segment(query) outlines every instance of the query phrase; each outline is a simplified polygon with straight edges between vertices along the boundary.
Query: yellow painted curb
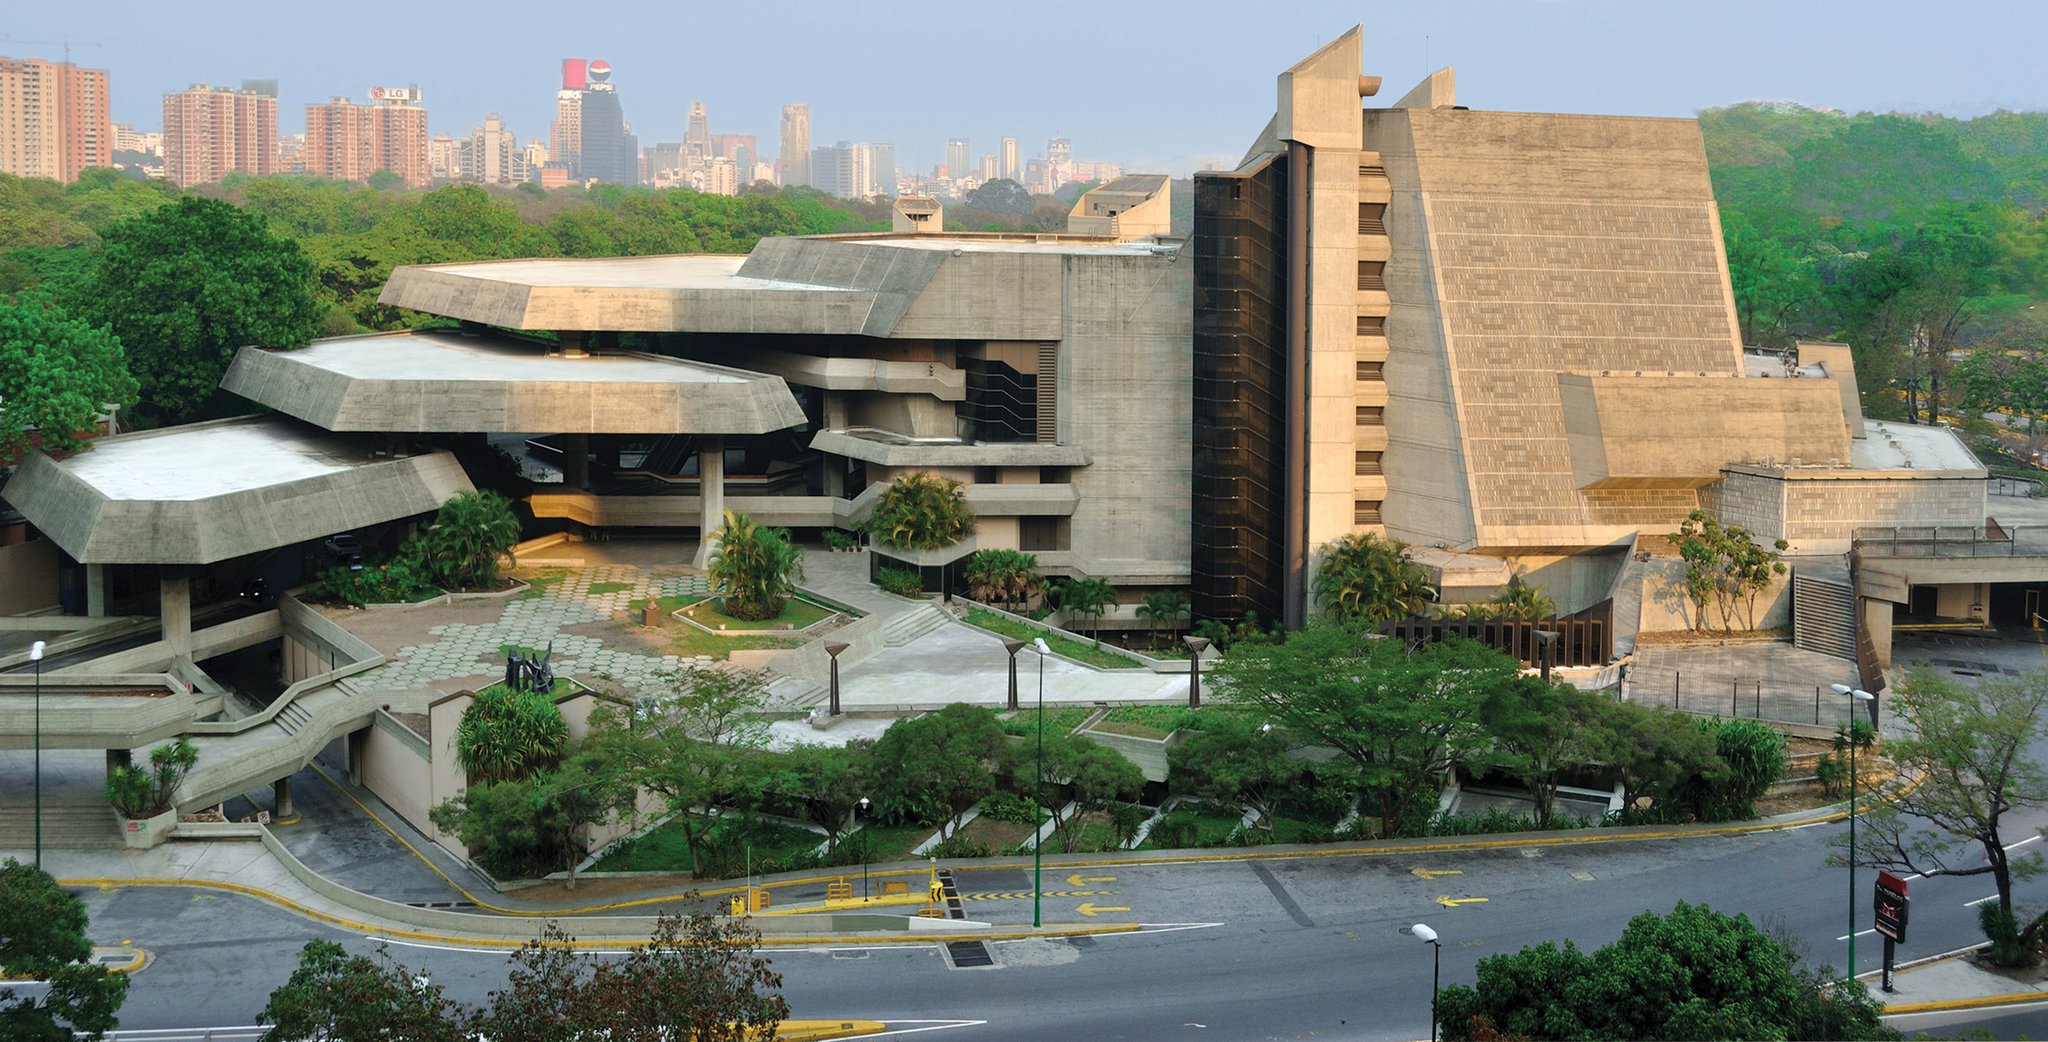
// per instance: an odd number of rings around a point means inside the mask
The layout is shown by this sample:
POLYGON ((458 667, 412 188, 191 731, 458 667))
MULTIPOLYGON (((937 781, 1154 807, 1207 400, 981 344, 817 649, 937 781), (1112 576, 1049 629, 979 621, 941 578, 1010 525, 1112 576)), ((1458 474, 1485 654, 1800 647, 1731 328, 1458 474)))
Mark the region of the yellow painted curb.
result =
POLYGON ((1885 1006, 1882 1015, 1960 1010, 2048 1001, 2048 992, 2027 992, 1970 998, 1913 1003, 1894 1004, 1885 1006))
POLYGON ((776 1042, 818 1042, 876 1034, 886 1030, 887 1024, 878 1021, 856 1020, 830 1021, 805 1020, 801 1021, 783 1021, 778 1025, 775 1036, 776 1042))
POLYGON ((128 963, 118 966, 107 966, 108 972, 113 973, 125 974, 132 973, 140 969, 146 963, 148 956, 143 949, 130 947, 132 958, 128 963))

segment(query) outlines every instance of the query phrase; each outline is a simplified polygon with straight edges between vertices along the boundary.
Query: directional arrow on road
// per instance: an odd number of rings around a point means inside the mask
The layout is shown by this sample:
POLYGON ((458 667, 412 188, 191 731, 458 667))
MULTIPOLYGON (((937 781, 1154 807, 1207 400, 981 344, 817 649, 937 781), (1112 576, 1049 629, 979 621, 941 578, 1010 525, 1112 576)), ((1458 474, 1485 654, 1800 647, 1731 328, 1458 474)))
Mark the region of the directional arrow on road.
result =
POLYGON ((1112 876, 1092 877, 1085 877, 1078 872, 1067 877, 1067 880, 1071 886, 1078 888, 1094 883, 1116 881, 1116 877, 1112 876))
POLYGON ((1437 870, 1417 867, 1410 870, 1412 875, 1425 880, 1430 880, 1442 876, 1462 874, 1462 870, 1437 870))
POLYGON ((1434 903, 1447 907, 1455 907, 1466 904, 1479 903, 1485 903, 1490 900, 1484 897, 1470 898, 1452 898, 1447 895, 1439 895, 1434 903))
POLYGON ((1124 906, 1102 906, 1089 902, 1084 902, 1077 907, 1077 911, 1084 916, 1094 917, 1103 912, 1128 912, 1131 908, 1124 906))

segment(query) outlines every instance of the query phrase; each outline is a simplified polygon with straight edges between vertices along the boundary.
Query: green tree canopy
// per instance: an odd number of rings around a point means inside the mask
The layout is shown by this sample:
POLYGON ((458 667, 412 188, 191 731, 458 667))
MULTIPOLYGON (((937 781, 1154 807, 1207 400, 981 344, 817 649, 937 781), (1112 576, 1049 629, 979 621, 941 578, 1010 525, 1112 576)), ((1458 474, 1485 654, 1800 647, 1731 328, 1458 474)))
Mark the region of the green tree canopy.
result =
POLYGON ((567 723, 549 693, 514 689, 495 683, 480 692, 462 714, 454 736, 457 761, 473 785, 522 779, 560 763, 568 741, 567 723))
POLYGON ((442 504, 433 520, 424 531, 424 555, 437 583, 451 590, 488 589, 495 587, 500 559, 508 557, 521 532, 510 502, 494 490, 471 490, 458 493, 442 504))
POLYGON ((246 345, 289 349, 305 344, 320 331, 311 264, 296 244, 274 237, 259 218, 222 201, 187 196, 176 203, 112 225, 104 232, 105 246, 82 297, 84 316, 110 328, 126 349, 131 370, 140 385, 143 414, 163 423, 185 423, 217 411, 218 384, 235 352, 246 345))
POLYGON ((47 989, 0 987, 0 1037, 23 1042, 70 1042, 79 1031, 96 1038, 117 1026, 116 1015, 126 995, 128 980, 91 960, 93 947, 87 935, 88 919, 84 906, 41 870, 9 858, 0 864, 0 978, 48 981, 47 989))
POLYGON ((31 294, 8 300, 0 297, 0 460, 9 459, 33 440, 50 452, 74 451, 87 445, 98 418, 109 404, 125 406, 135 402, 137 382, 130 376, 121 344, 112 334, 65 314, 45 296, 31 294))
POLYGON ((724 524, 717 535, 717 545, 708 562, 708 576, 714 596, 718 597, 720 610, 734 619, 763 620, 778 618, 796 589, 796 582, 803 577, 803 550, 794 543, 786 529, 760 525, 746 514, 727 510, 723 515, 724 524))
POLYGON ((960 815, 994 789, 994 766, 1003 762, 1008 743, 994 713, 985 707, 953 702, 937 712, 896 722, 875 742, 873 762, 878 779, 878 810, 883 817, 940 826, 942 833, 950 832, 960 815))
POLYGON ((1366 531, 1347 535, 1322 547, 1314 579, 1315 594, 1328 616, 1337 622, 1370 626, 1421 614, 1426 603, 1437 596, 1423 568, 1405 557, 1406 545, 1366 531))
POLYGON ((876 499, 867 527, 874 540, 884 546, 905 550, 934 550, 956 543, 974 531, 974 514, 965 501, 961 481, 926 472, 912 472, 898 476, 876 499))

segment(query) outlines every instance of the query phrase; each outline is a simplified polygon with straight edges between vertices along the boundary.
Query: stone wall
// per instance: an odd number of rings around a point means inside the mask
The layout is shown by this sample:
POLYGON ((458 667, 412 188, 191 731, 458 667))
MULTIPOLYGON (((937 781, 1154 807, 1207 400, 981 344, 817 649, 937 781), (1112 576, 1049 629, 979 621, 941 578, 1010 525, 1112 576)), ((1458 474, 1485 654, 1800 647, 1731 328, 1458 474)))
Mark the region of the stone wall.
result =
POLYGON ((1724 522, 1748 528, 1759 542, 1768 543, 1783 537, 1795 553, 1846 553, 1855 528, 1919 525, 1981 527, 1985 520, 1985 481, 1979 476, 1939 477, 1820 469, 1799 471, 1731 466, 1722 480, 1703 491, 1703 506, 1724 522))

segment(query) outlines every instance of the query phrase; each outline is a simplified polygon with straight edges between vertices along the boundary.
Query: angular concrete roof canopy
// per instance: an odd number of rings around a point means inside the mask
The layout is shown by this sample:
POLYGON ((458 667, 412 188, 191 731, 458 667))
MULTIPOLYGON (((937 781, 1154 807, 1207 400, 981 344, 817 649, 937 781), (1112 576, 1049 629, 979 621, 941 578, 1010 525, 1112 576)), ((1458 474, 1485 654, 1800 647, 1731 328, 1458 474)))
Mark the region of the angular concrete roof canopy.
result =
POLYGON ((242 348, 221 384, 226 390, 332 431, 425 432, 503 432, 677 434, 693 433, 758 434, 803 424, 805 417, 781 377, 656 355, 620 352, 575 358, 547 355, 541 343, 502 336, 471 336, 442 330, 323 340, 293 351, 242 348))
POLYGON ((451 453, 437 452, 402 458, 373 458, 366 444, 279 417, 247 417, 99 439, 90 450, 57 462, 41 452, 29 453, 3 491, 8 501, 77 561, 90 564, 208 564, 435 510, 449 498, 473 487, 451 453))

